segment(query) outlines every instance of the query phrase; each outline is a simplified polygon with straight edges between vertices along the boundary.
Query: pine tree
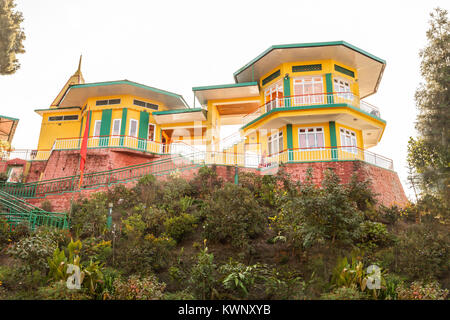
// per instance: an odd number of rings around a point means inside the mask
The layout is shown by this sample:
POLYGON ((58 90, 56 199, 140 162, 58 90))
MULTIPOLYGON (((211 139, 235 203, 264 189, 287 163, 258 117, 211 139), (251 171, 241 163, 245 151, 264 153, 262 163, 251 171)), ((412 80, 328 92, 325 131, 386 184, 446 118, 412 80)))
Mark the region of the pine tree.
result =
POLYGON ((415 96, 416 104, 419 111, 416 124, 419 135, 417 139, 411 138, 408 145, 408 163, 414 169, 416 178, 420 181, 420 187, 423 193, 434 195, 446 201, 450 198, 449 189, 450 180, 449 175, 450 153, 449 149, 450 131, 450 91, 449 87, 450 79, 450 25, 446 10, 436 8, 431 14, 430 27, 427 33, 428 44, 420 53, 421 63, 420 70, 424 81, 417 90, 415 96))
POLYGON ((26 38, 23 30, 20 25, 23 21, 23 16, 21 12, 12 10, 16 7, 14 0, 0 0, 0 74, 3 75, 13 74, 20 68, 20 64, 15 54, 25 53, 23 42, 26 38))

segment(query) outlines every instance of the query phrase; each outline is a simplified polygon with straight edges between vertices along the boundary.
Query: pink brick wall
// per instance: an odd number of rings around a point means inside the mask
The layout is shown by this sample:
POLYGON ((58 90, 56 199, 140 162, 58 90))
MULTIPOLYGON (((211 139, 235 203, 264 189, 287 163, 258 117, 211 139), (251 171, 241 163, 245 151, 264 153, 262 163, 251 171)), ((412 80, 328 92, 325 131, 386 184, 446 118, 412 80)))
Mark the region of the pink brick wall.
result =
MULTIPOLYGON (((286 170, 294 181, 304 181, 308 168, 313 168, 313 182, 320 186, 324 177, 324 173, 327 168, 332 168, 338 175, 343 183, 349 182, 353 173, 356 172, 361 180, 371 178, 373 191, 379 195, 377 196, 380 203, 388 206, 394 204, 401 206, 405 206, 408 202, 398 176, 396 172, 384 169, 359 161, 347 161, 345 162, 327 162, 305 163, 286 164, 286 170)), ((89 165, 91 169, 89 172, 121 167, 129 165, 147 162, 149 158, 135 157, 131 155, 116 152, 108 153, 97 152, 96 154, 91 156, 89 165)), ((38 206, 45 200, 49 200, 52 204, 55 211, 67 211, 70 207, 71 201, 84 197, 88 197, 94 193, 107 190, 107 187, 101 187, 95 190, 90 189, 58 195, 48 195, 44 198, 40 199, 30 199, 26 201, 38 206)), ((50 164, 54 171, 52 176, 57 176, 70 171, 72 176, 74 170, 73 166, 72 155, 69 151, 65 154, 60 156, 62 163, 57 166, 50 161, 46 168, 47 173, 50 164)), ((216 166, 217 173, 226 181, 233 182, 235 169, 231 166, 216 166)), ((181 171, 181 177, 190 180, 197 174, 198 168, 181 171)), ((248 168, 239 168, 239 172, 253 172, 260 174, 259 170, 248 168)), ((134 186, 136 182, 132 181, 125 184, 128 188, 134 186)), ((167 175, 159 177, 159 179, 167 179, 167 175)))

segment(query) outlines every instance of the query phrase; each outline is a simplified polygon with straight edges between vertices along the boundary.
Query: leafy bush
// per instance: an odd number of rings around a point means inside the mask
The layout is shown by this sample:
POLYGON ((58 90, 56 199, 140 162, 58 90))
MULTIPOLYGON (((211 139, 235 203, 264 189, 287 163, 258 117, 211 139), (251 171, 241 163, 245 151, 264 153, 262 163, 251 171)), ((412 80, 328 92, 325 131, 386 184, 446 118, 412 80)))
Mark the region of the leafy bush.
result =
MULTIPOLYGON (((168 212, 162 209, 155 207, 150 207, 148 208, 140 208, 142 219, 145 224, 145 233, 149 233, 158 236, 165 232, 164 223, 170 216, 168 212)), ((134 212, 139 212, 135 206, 134 212)))
POLYGON ((145 206, 149 207, 153 204, 156 204, 163 198, 164 194, 161 187, 161 183, 152 175, 146 175, 141 178, 136 185, 133 190, 137 197, 136 197, 138 201, 142 202, 145 206))
POLYGON ((159 201, 158 206, 163 209, 167 211, 170 215, 178 215, 186 212, 192 204, 191 196, 194 192, 190 183, 184 179, 180 178, 173 178, 173 177, 162 183, 162 187, 164 191, 162 198, 158 199, 159 201))
POLYGON ((160 283, 156 277, 157 276, 152 275, 145 277, 140 277, 136 275, 133 275, 124 281, 119 279, 120 278, 115 279, 113 284, 114 288, 114 294, 112 298, 116 300, 158 300, 162 299, 165 287, 165 283, 160 283))
POLYGON ((196 218, 189 214, 183 214, 177 217, 167 219, 164 223, 166 230, 167 234, 178 242, 179 242, 188 234, 194 231, 196 227, 196 218))
POLYGON ((214 165, 210 167, 204 166, 200 168, 197 175, 192 179, 190 183, 194 191, 194 195, 200 198, 203 198, 208 196, 216 190, 223 186, 223 178, 219 177, 216 171, 216 167, 214 165))
POLYGON ((411 279, 438 279, 449 272, 450 264, 450 235, 446 226, 432 225, 413 225, 400 234, 398 243, 395 248, 396 253, 396 272, 407 276, 411 279))
POLYGON ((404 284, 399 285, 396 291, 398 295, 398 300, 445 300, 448 294, 448 289, 441 289, 439 283, 436 281, 424 284, 423 282, 418 281, 412 283, 409 287, 404 284))
POLYGON ((242 297, 248 297, 249 291, 253 286, 256 279, 260 278, 260 274, 262 270, 262 266, 259 264, 248 266, 244 264, 234 261, 231 258, 228 263, 223 265, 219 268, 219 272, 223 274, 224 276, 222 283, 225 288, 234 292, 235 292, 242 297))
POLYGON ((358 233, 359 225, 362 220, 362 214, 357 208, 355 202, 350 199, 348 188, 340 183, 338 176, 331 170, 326 170, 323 182, 323 188, 319 188, 312 182, 312 171, 308 169, 306 181, 301 185, 299 196, 294 193, 287 193, 281 200, 282 204, 280 213, 272 218, 272 227, 286 237, 289 243, 295 247, 299 247, 308 248, 316 244, 322 244, 329 240, 332 244, 338 244, 347 245, 351 244, 358 233))
POLYGON ((73 204, 69 216, 71 229, 78 238, 83 238, 102 235, 106 229, 106 225, 108 212, 108 199, 106 193, 94 193, 90 200, 84 199, 73 204))
MULTIPOLYGON (((31 292, 46 283, 46 278, 44 272, 37 270, 32 271, 34 272, 24 272, 24 267, 12 266, 11 267, 5 266, 0 266, 0 288, 3 288, 6 294, 10 292, 16 292, 25 291, 31 292)), ((32 295, 31 298, 35 298, 32 295)))
POLYGON ((4 218, 0 218, 0 244, 7 245, 11 243, 16 242, 23 238, 28 237, 31 233, 27 222, 22 222, 14 226, 9 224, 4 218))
POLYGON ((91 260, 96 261, 103 263, 107 263, 112 254, 111 241, 106 241, 102 239, 90 237, 83 240, 82 244, 83 244, 80 254, 80 256, 87 260, 91 260))
POLYGON ((385 281, 383 277, 381 271, 379 275, 380 284, 380 288, 369 288, 368 283, 370 281, 369 276, 372 276, 367 273, 367 269, 361 261, 355 257, 352 257, 351 265, 348 261, 346 257, 337 260, 339 261, 333 271, 332 277, 330 282, 335 288, 339 288, 343 287, 356 289, 362 292, 366 293, 366 295, 376 298, 378 297, 380 293, 381 287, 385 285, 385 281))
POLYGON ((387 207, 383 205, 380 205, 378 209, 382 222, 389 224, 393 224, 397 222, 401 217, 402 213, 402 211, 398 206, 394 205, 390 207, 387 207))
POLYGON ((1 217, 0 218, 0 244, 1 248, 7 244, 12 241, 10 238, 10 226, 5 218, 1 217))
POLYGON ((53 252, 57 247, 57 243, 47 232, 38 232, 38 233, 22 239, 12 245, 7 251, 7 253, 16 259, 20 260, 25 270, 31 273, 36 270, 45 272, 47 268, 47 259, 52 256, 53 252))
POLYGON ((264 208, 260 206, 251 193, 245 188, 231 184, 226 184, 223 188, 215 191, 206 206, 206 220, 204 226, 205 237, 214 242, 231 243, 233 247, 242 248, 248 245, 248 240, 255 238, 263 232, 267 222, 267 218, 264 208))
POLYGON ((307 284, 303 281, 301 276, 297 272, 293 271, 286 271, 282 272, 276 269, 272 269, 270 273, 264 277, 266 290, 264 291, 270 299, 284 300, 289 299, 304 299, 306 296, 306 290, 307 284))
POLYGON ((216 285, 216 280, 215 276, 216 270, 216 266, 214 263, 214 255, 208 253, 208 248, 206 247, 202 250, 201 250, 197 257, 197 263, 192 267, 191 272, 191 276, 188 282, 192 293, 199 299, 205 300, 211 298, 213 290, 216 285))
POLYGON ((353 287, 339 287, 341 288, 336 288, 331 292, 322 294, 321 299, 324 300, 363 300, 367 298, 367 297, 364 293, 353 287))
POLYGON ((52 212, 52 205, 50 201, 46 200, 41 203, 41 209, 48 212, 52 212))
POLYGON ((398 298, 397 288, 404 282, 403 278, 397 275, 393 274, 387 274, 384 278, 385 282, 384 286, 381 288, 380 293, 378 297, 378 299, 383 300, 397 300, 398 298))
POLYGON ((40 287, 37 292, 37 299, 48 300, 88 300, 93 298, 87 293, 87 290, 83 289, 82 290, 68 289, 66 282, 61 280, 61 281, 54 282, 45 287, 40 287))
POLYGON ((95 295, 101 288, 101 284, 103 281, 103 276, 102 269, 103 265, 96 261, 95 262, 91 260, 87 263, 82 263, 80 255, 82 247, 82 243, 79 239, 75 242, 71 241, 65 250, 60 250, 57 247, 53 253, 52 258, 48 258, 49 273, 48 275, 51 280, 56 281, 62 281, 67 282, 70 276, 75 282, 77 281, 76 277, 77 269, 79 272, 79 284, 88 292, 92 295, 95 295), (75 266, 75 270, 69 273, 71 266, 75 266), (66 250, 68 254, 68 258, 66 255, 66 250))
POLYGON ((122 270, 128 274, 139 273, 144 274, 148 274, 154 271, 159 271, 167 266, 170 260, 172 259, 171 250, 175 247, 176 243, 173 239, 163 235, 156 237, 152 234, 148 234, 132 243, 126 239, 122 239, 117 251, 118 264, 122 270))
POLYGON ((172 292, 174 293, 167 292, 164 294, 163 299, 164 300, 195 300, 195 296, 193 294, 186 290, 181 290, 183 291, 172 292))
POLYGON ((359 236, 357 240, 357 245, 362 248, 370 250, 374 249, 378 247, 382 247, 390 245, 393 241, 392 236, 388 232, 386 226, 382 223, 369 221, 365 221, 360 224, 359 236))
POLYGON ((360 181, 357 174, 353 174, 350 182, 347 187, 348 191, 348 199, 356 204, 358 210, 365 211, 369 209, 376 204, 376 194, 372 191, 371 186, 371 180, 366 180, 360 181))

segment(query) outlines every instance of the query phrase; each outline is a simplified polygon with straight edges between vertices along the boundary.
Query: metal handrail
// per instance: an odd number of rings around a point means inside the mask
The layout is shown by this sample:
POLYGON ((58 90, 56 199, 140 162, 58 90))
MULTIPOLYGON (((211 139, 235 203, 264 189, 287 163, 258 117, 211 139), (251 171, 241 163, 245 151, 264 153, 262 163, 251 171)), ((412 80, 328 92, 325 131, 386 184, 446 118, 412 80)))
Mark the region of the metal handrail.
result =
POLYGON ((358 96, 355 95, 351 92, 333 92, 331 93, 322 93, 286 96, 278 97, 266 102, 253 111, 243 116, 242 124, 245 125, 262 115, 275 109, 303 106, 322 105, 326 105, 340 103, 346 103, 356 107, 368 113, 377 117, 380 117, 380 112, 378 108, 364 101, 361 101, 358 96))

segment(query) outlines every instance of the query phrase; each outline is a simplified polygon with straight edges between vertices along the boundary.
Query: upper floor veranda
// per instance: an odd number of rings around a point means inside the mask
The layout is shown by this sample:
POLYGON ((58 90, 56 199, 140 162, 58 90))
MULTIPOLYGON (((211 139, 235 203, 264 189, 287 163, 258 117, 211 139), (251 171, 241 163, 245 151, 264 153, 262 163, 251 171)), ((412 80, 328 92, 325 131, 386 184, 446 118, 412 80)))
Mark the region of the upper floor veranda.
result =
POLYGON ((380 109, 361 99, 373 94, 377 91, 385 66, 385 61, 343 41, 284 45, 272 46, 234 73, 235 84, 206 86, 193 88, 195 95, 202 106, 208 110, 210 121, 213 125, 240 125, 242 135, 246 136, 259 129, 275 129, 287 124, 295 125, 321 123, 332 121, 338 122, 363 132, 365 139, 364 147, 374 146, 380 141, 386 122, 382 119, 380 109))

